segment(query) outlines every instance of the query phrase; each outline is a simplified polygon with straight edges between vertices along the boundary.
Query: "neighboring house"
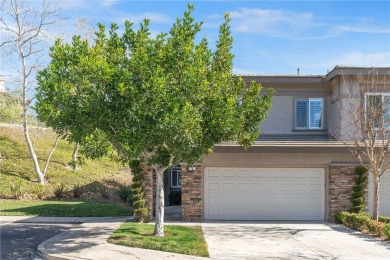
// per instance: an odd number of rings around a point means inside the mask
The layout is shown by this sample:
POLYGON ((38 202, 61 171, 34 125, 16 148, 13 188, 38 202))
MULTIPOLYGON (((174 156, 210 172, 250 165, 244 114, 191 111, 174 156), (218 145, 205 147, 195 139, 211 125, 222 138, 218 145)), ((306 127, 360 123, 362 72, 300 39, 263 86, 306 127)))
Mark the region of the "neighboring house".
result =
MULTIPOLYGON (((193 166, 181 162, 182 220, 187 221, 218 220, 333 220, 336 212, 347 210, 351 207, 350 198, 355 177, 354 170, 359 164, 342 143, 332 138, 331 133, 336 133, 340 136, 345 136, 343 127, 346 122, 342 122, 339 109, 343 107, 344 99, 352 88, 358 89, 358 77, 369 75, 369 68, 347 67, 337 66, 326 75, 311 76, 249 75, 242 76, 247 83, 253 80, 262 83, 265 89, 271 87, 275 89, 272 108, 269 112, 267 119, 261 124, 261 134, 252 147, 246 150, 234 142, 216 145, 213 154, 207 156, 193 166)), ((380 214, 390 216, 390 173, 382 177, 380 196, 380 214)), ((370 178, 368 188, 368 208, 371 209, 372 193, 372 182, 370 178)), ((390 75, 390 68, 377 68, 378 75, 390 75)), ((150 172, 148 184, 153 183, 150 172)), ((150 192, 145 196, 152 200, 150 192)))
POLYGON ((5 92, 5 87, 4 80, 3 76, 0 75, 0 93, 5 92))

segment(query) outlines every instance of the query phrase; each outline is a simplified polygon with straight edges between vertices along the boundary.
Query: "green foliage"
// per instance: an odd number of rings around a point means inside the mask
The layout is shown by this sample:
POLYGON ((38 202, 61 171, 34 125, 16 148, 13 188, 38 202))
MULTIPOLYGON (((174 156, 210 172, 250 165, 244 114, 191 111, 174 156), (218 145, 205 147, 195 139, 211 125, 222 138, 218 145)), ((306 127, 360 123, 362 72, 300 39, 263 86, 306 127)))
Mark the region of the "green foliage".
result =
POLYGON ((132 190, 131 186, 125 185, 120 185, 116 188, 116 192, 122 202, 126 202, 132 204, 133 199, 132 196, 132 190))
POLYGON ((98 190, 101 195, 104 199, 109 199, 110 197, 110 193, 108 188, 105 184, 101 183, 99 183, 98 186, 98 190))
POLYGON ((63 183, 57 183, 54 188, 54 194, 56 198, 60 198, 64 196, 66 194, 67 190, 66 185, 63 183))
POLYGON ((359 213, 364 211, 365 207, 365 190, 367 179, 367 172, 368 172, 367 168, 360 166, 355 168, 355 172, 358 176, 355 179, 355 185, 353 188, 353 192, 351 198, 352 205, 351 212, 355 213, 359 213))
POLYGON ((370 215, 366 213, 352 213, 344 211, 336 214, 336 221, 344 225, 353 229, 368 233, 386 238, 386 239, 390 239, 389 232, 390 228, 390 224, 385 223, 372 220, 370 215))
POLYGON ((21 98, 10 95, 6 93, 0 93, 0 122, 9 123, 20 123, 22 119, 22 112, 21 98))
POLYGON ((125 246, 149 249, 154 250, 164 251, 182 254, 207 257, 209 256, 206 242, 203 233, 201 226, 179 226, 169 225, 165 227, 165 231, 166 237, 159 237, 153 236, 154 227, 152 225, 128 222, 123 224, 109 237, 108 242, 125 246))
POLYGON ((85 159, 83 157, 79 156, 78 156, 76 161, 71 160, 71 161, 68 162, 68 165, 74 170, 78 169, 77 165, 78 166, 82 166, 85 165, 85 159))
POLYGON ((390 224, 390 217, 386 216, 379 216, 379 221, 381 222, 390 224))
POLYGON ((133 196, 132 200, 132 204, 134 211, 134 219, 137 221, 142 222, 148 218, 148 210, 146 207, 146 203, 144 191, 143 187, 144 179, 144 173, 142 168, 141 163, 139 160, 135 160, 130 163, 130 167, 133 175, 133 180, 131 188, 132 188, 132 192, 133 196))
POLYGON ((383 229, 383 233, 384 237, 388 240, 390 240, 390 224, 385 224, 383 229))
POLYGON ((205 38, 199 41, 195 40, 201 29, 202 23, 195 22, 192 16, 193 6, 189 5, 184 17, 176 20, 168 34, 161 33, 155 37, 150 37, 149 21, 145 20, 136 31, 131 23, 126 21, 123 35, 118 35, 118 26, 113 23, 107 33, 104 25, 99 25, 94 43, 90 43, 79 36, 74 36, 71 44, 58 42, 51 48, 51 61, 47 68, 41 71, 38 76, 37 101, 35 108, 39 118, 58 133, 66 135, 67 139, 79 143, 87 149, 91 158, 100 157, 114 149, 125 162, 143 158, 148 165, 159 165, 164 168, 181 161, 194 162, 212 151, 215 144, 235 140, 247 148, 259 134, 259 124, 266 118, 266 113, 271 107, 271 89, 268 94, 260 95, 263 86, 254 82, 248 84, 232 73, 234 55, 231 53, 233 40, 230 34, 230 18, 226 14, 224 23, 220 27, 219 36, 214 52, 205 38))
MULTIPOLYGON (((22 121, 23 111, 22 101, 21 94, 15 91, 11 92, 0 93, 0 122, 6 123, 17 124, 21 124, 22 121)), ((39 125, 37 118, 28 111, 27 117, 30 125, 39 125)))
POLYGON ((32 193, 39 199, 42 199, 46 194, 46 187, 43 185, 34 185, 32 189, 32 193))
POLYGON ((169 195, 169 201, 170 205, 181 205, 181 191, 177 190, 178 191, 172 191, 169 195))
POLYGON ((74 198, 80 198, 84 192, 84 188, 83 185, 77 184, 76 183, 73 187, 72 192, 74 198))
POLYGON ((10 184, 10 191, 13 197, 14 198, 18 199, 22 199, 24 196, 26 192, 25 186, 24 185, 21 180, 17 180, 11 183, 10 184))

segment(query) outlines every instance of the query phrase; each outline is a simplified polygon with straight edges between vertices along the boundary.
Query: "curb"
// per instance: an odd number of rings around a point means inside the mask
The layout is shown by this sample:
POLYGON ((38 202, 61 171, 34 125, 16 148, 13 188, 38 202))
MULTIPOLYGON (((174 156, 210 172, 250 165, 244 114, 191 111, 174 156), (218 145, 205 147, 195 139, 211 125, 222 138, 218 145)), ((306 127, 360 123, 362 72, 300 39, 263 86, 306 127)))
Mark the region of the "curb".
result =
POLYGON ((50 254, 50 253, 46 248, 49 243, 55 238, 60 236, 66 232, 68 231, 66 231, 62 233, 46 240, 39 244, 37 249, 36 251, 36 255, 41 258, 43 259, 52 260, 67 260, 76 259, 74 258, 69 258, 61 256, 54 254, 50 254))
MULTIPOLYGON (((72 230, 68 230, 50 238, 46 240, 39 244, 36 250, 36 256, 37 256, 43 259, 52 260, 84 260, 89 259, 87 260, 92 260, 94 259, 86 258, 81 258, 73 256, 71 257, 67 257, 60 254, 62 253, 54 253, 50 252, 47 248, 50 242, 59 240, 61 239, 56 239, 60 237, 65 233, 72 232, 72 230)), ((69 224, 77 224, 92 223, 96 222, 98 223, 104 220, 108 221, 117 218, 122 218, 120 217, 106 217, 96 218, 88 217, 81 217, 74 220, 78 222, 73 222, 69 224)), ((127 219, 123 221, 128 221, 133 220, 133 217, 128 217, 126 216, 127 219)))

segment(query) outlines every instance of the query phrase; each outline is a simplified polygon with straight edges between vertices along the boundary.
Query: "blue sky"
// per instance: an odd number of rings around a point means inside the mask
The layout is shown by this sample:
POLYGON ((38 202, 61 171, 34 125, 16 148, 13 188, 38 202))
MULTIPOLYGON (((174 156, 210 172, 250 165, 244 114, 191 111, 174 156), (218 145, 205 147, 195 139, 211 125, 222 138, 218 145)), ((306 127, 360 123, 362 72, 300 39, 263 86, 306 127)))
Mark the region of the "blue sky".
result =
MULTIPOLYGON (((390 67, 390 1, 191 1, 195 6, 194 15, 197 21, 205 22, 199 35, 207 37, 210 43, 214 43, 218 35, 218 26, 223 20, 224 13, 229 12, 232 18, 231 25, 234 46, 233 51, 235 55, 234 72, 242 74, 295 74, 298 67, 302 74, 324 74, 337 65, 364 66, 385 66, 390 67)), ((125 20, 129 20, 137 24, 144 18, 151 19, 151 31, 156 34, 161 31, 168 32, 176 17, 181 17, 187 6, 188 1, 142 1, 120 0, 57 0, 58 4, 63 6, 63 16, 69 19, 63 23, 64 29, 75 33, 74 24, 78 19, 85 18, 95 27, 98 22, 109 25, 112 21, 122 25, 125 20)))

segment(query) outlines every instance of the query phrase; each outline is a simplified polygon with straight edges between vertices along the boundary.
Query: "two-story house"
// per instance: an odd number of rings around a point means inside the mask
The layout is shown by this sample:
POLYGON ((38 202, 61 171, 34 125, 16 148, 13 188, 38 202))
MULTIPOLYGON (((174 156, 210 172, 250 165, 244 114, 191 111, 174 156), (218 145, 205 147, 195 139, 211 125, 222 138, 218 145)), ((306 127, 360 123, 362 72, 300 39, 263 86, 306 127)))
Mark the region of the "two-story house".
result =
MULTIPOLYGON (((181 164, 182 216, 183 221, 220 220, 333 220, 336 212, 350 209, 350 198, 354 184, 355 168, 359 164, 342 142, 335 139, 331 135, 345 136, 343 127, 346 123, 341 116, 344 100, 353 89, 359 89, 359 77, 367 76, 372 71, 367 68, 337 66, 326 75, 307 76, 293 75, 243 75, 244 80, 248 82, 254 80, 261 83, 265 89, 271 87, 275 89, 272 108, 269 112, 267 119, 261 124, 261 134, 252 147, 246 150, 234 142, 216 145, 213 154, 204 157, 202 161, 194 165, 181 164)), ((380 213, 390 216, 390 173, 382 177, 380 196, 380 213)), ((382 82, 390 94, 390 68, 378 68, 375 72, 387 82, 382 82)), ((372 194, 372 180, 367 188, 368 208, 371 208, 372 194)), ((177 188, 179 174, 176 169, 170 179, 177 188)), ((153 179, 149 173, 146 191, 151 193, 153 184, 153 179)), ((151 199, 152 195, 146 195, 151 199)))

